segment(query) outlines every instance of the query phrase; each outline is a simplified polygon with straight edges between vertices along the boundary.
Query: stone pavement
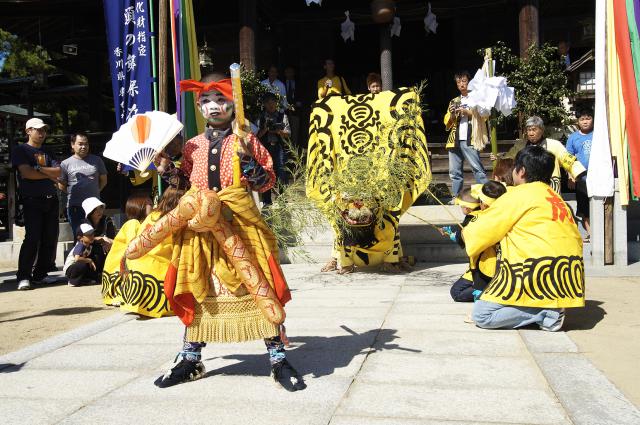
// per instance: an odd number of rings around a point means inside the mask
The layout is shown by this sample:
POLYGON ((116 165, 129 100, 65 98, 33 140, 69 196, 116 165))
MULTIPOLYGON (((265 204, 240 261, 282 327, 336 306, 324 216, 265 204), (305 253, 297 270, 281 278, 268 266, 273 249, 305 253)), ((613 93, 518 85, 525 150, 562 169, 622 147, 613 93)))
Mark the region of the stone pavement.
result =
POLYGON ((272 384, 268 376, 268 360, 262 342, 208 346, 203 353, 208 375, 203 379, 161 391, 152 382, 169 367, 179 347, 183 329, 176 318, 134 321, 134 316, 118 314, 0 358, 0 416, 2 423, 121 424, 255 424, 593 424, 640 424, 640 412, 581 354, 565 333, 547 333, 531 329, 516 331, 485 331, 463 322, 472 306, 452 303, 448 292, 450 283, 463 271, 464 265, 436 266, 420 265, 412 274, 386 275, 362 272, 346 276, 318 273, 319 265, 284 265, 294 299, 287 307, 287 327, 292 346, 288 351, 289 360, 306 376, 307 390, 290 394, 272 384))

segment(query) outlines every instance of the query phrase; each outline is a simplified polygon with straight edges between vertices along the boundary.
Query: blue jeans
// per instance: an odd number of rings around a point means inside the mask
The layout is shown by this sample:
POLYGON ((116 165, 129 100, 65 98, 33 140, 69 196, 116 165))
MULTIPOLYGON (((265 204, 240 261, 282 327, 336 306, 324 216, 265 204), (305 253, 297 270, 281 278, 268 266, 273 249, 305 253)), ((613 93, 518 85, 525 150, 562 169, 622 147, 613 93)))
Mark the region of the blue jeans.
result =
MULTIPOLYGON (((286 158, 285 153, 283 146, 279 143, 275 145, 271 145, 270 143, 267 143, 266 147, 270 154, 272 158, 274 171, 276 175, 276 181, 282 184, 285 184, 287 179, 287 174, 285 166, 286 162, 286 158)), ((267 190, 269 191, 264 192, 262 198, 264 205, 271 205, 272 201, 272 190, 267 190)))
POLYGON ((75 240, 77 232, 77 228, 78 229, 81 223, 85 218, 85 212, 81 206, 68 206, 67 209, 67 218, 72 230, 73 236, 75 240))
POLYGON ((532 324, 543 325, 550 328, 560 320, 560 313, 561 309, 548 309, 524 307, 504 305, 481 300, 477 300, 474 304, 472 318, 478 327, 488 329, 514 329, 532 324))
POLYGON ((480 159, 479 151, 469 146, 467 141, 459 141, 456 146, 448 150, 449 162, 449 175, 452 182, 452 193, 455 198, 462 189, 464 180, 464 160, 468 161, 471 167, 477 183, 486 183, 488 180, 486 173, 480 159))
POLYGON ((270 154, 272 158, 274 171, 276 175, 277 179, 280 183, 286 183, 287 177, 286 169, 285 167, 286 163, 286 159, 285 152, 283 146, 279 143, 275 145, 268 143, 266 147, 270 154))

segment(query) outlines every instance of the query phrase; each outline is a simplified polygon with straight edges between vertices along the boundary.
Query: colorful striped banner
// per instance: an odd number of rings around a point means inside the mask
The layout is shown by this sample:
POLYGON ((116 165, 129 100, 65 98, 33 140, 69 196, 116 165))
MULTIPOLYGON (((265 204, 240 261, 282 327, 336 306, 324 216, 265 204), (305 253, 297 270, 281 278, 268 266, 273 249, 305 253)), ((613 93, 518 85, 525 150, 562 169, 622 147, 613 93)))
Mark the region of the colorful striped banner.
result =
POLYGON ((179 86, 179 81, 189 79, 199 80, 201 77, 198 56, 198 48, 195 30, 195 25, 192 0, 170 0, 171 14, 171 37, 173 52, 174 79, 176 84, 176 106, 179 119, 184 125, 183 137, 187 140, 204 131, 204 120, 197 107, 194 93, 190 92, 180 93, 179 86))

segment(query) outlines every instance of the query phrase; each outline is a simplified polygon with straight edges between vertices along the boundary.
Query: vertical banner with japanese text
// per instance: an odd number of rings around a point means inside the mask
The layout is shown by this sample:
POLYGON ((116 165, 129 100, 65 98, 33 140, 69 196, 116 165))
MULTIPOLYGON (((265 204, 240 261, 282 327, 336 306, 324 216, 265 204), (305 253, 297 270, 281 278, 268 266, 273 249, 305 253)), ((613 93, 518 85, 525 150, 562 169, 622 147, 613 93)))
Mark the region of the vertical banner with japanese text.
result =
POLYGON ((107 38, 114 103, 115 116, 117 129, 133 115, 153 110, 153 100, 151 62, 151 36, 149 28, 148 0, 104 0, 105 18, 107 29, 107 38))

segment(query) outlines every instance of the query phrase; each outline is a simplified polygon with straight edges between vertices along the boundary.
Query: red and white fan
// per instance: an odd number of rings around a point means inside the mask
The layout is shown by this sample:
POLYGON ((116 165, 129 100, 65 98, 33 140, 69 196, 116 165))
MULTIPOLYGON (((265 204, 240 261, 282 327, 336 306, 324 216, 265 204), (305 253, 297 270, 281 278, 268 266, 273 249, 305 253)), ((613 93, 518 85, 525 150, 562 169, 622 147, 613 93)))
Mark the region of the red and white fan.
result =
POLYGON ((153 111, 142 114, 137 114, 133 116, 114 133, 112 138, 106 145, 103 156, 131 167, 140 171, 143 178, 148 174, 147 170, 157 154, 165 148, 183 128, 183 124, 175 116, 159 111, 153 111))

